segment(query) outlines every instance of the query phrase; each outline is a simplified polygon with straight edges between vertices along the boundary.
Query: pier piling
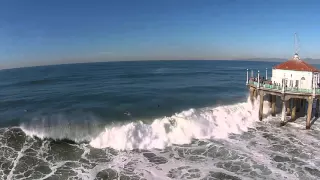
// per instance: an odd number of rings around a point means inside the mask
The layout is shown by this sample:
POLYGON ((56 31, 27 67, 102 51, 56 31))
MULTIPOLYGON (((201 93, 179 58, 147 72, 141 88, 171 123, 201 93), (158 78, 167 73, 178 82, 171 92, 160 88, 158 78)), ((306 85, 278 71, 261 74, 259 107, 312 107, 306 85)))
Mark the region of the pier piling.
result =
POLYGON ((259 120, 262 121, 263 115, 263 108, 264 96, 264 92, 262 91, 261 90, 259 94, 260 94, 259 110, 259 120))
POLYGON ((305 103, 306 105, 305 101, 307 101, 305 99, 301 99, 301 113, 303 117, 305 114, 305 103))
POLYGON ((290 99, 286 101, 286 115, 289 116, 290 116, 291 112, 290 106, 291 104, 291 99, 290 99))
POLYGON ((275 116, 276 114, 276 96, 275 95, 271 95, 272 99, 271 108, 271 112, 272 116, 275 116))
POLYGON ((319 99, 316 99, 316 103, 315 116, 317 119, 319 116, 319 99))
POLYGON ((269 108, 272 108, 272 95, 270 94, 266 95, 268 96, 269 108))
POLYGON ((252 88, 250 88, 250 100, 252 105, 254 102, 254 91, 256 91, 252 88))
POLYGON ((300 104, 301 106, 300 99, 296 99, 295 102, 296 109, 296 113, 300 113, 301 109, 301 108, 300 104))
POLYGON ((253 97, 256 98, 257 98, 258 92, 257 94, 257 89, 254 89, 253 93, 253 97))
POLYGON ((285 125, 286 117, 286 109, 287 101, 286 100, 282 100, 282 108, 281 121, 280 125, 283 126, 285 125))
POLYGON ((309 97, 308 102, 307 116, 306 123, 306 129, 310 129, 311 123, 312 110, 313 98, 309 97))
POLYGON ((296 107, 297 103, 297 100, 299 100, 295 98, 293 99, 292 100, 292 106, 291 117, 291 121, 294 121, 296 119, 296 115, 297 105, 296 107))

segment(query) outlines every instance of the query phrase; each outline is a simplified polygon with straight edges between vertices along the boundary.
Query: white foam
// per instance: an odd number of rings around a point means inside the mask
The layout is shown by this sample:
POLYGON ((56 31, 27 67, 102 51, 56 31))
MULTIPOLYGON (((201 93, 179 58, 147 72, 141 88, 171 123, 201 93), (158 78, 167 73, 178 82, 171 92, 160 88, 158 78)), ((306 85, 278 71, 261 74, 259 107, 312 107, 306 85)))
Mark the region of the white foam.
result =
MULTIPOLYGON (((77 177, 83 179, 94 179, 100 171, 110 168, 120 174, 130 171, 130 174, 140 175, 147 179, 169 179, 168 173, 174 169, 179 171, 175 179, 187 179, 183 176, 193 169, 199 169, 198 179, 206 179, 210 172, 219 172, 245 179, 286 179, 317 179, 303 167, 317 168, 320 163, 320 155, 317 151, 319 147, 319 127, 317 123, 312 127, 313 131, 305 131, 305 118, 300 118, 279 128, 280 117, 265 118, 263 122, 255 123, 258 119, 258 107, 260 101, 256 100, 253 106, 248 99, 248 102, 238 103, 233 105, 199 109, 192 109, 178 113, 170 117, 165 117, 154 120, 150 125, 140 122, 133 122, 123 125, 116 125, 105 129, 91 140, 90 145, 97 148, 110 147, 120 150, 138 148, 150 149, 155 148, 162 148, 174 144, 190 143, 192 138, 202 139, 207 138, 221 138, 227 140, 202 143, 194 142, 187 146, 173 146, 163 150, 151 150, 151 152, 168 160, 165 164, 157 164, 149 160, 143 153, 134 151, 120 151, 115 155, 111 153, 106 153, 110 162, 99 162, 91 169, 85 166, 72 169, 77 173, 77 177), (247 131, 249 127, 261 127, 240 136, 229 136, 230 133, 239 133, 247 131), (298 160, 296 161, 280 162, 275 160, 275 156, 298 160), (229 168, 232 166, 241 168, 237 171, 229 168), (194 160, 196 156, 203 160, 194 160), (229 166, 220 166, 226 164, 229 166)), ((42 125, 33 128, 33 135, 47 137, 51 135, 55 137, 63 136, 63 130, 50 132, 42 129, 42 125)), ((96 159, 89 156, 91 147, 85 143, 78 146, 84 150, 81 158, 94 162, 101 156, 96 159)), ((67 161, 54 163, 49 167, 53 172, 42 179, 49 177, 67 161)), ((269 103, 265 101, 263 111, 267 116, 270 112, 269 103)), ((49 152, 45 147, 43 152, 49 152)), ((46 161, 46 157, 39 156, 46 161)))
POLYGON ((35 118, 30 122, 21 124, 20 127, 28 136, 35 136, 42 139, 44 138, 61 139, 67 139, 72 140, 77 142, 88 141, 93 137, 99 134, 103 128, 99 127, 99 123, 98 123, 93 116, 89 119, 81 119, 79 120, 78 116, 71 117, 61 114, 50 116, 44 116, 35 118))
MULTIPOLYGON (((249 97, 247 102, 239 103, 233 105, 214 107, 216 108, 192 109, 178 113, 170 117, 166 117, 154 120, 153 124, 145 124, 141 121, 137 122, 132 122, 128 124, 121 126, 108 127, 99 135, 90 142, 90 145, 96 148, 101 148, 110 147, 119 150, 146 149, 158 148, 161 149, 174 144, 189 144, 193 138, 198 139, 221 138, 227 138, 230 133, 240 133, 248 130, 249 127, 252 127, 258 116, 258 105, 259 101, 255 101, 255 104, 251 104, 249 97)), ((269 108, 267 102, 265 102, 264 113, 269 114, 269 108)))
MULTIPOLYGON (((91 146, 97 148, 103 148, 110 147, 119 150, 146 149, 152 149, 154 148, 161 149, 174 144, 189 144, 192 139, 209 139, 214 138, 223 139, 228 138, 229 133, 238 134, 248 130, 249 127, 253 127, 254 122, 258 120, 258 113, 259 97, 253 105, 248 97, 247 102, 237 103, 233 105, 228 105, 209 108, 195 109, 190 109, 176 114, 170 117, 165 117, 153 120, 151 124, 147 124, 140 121, 133 122, 123 125, 119 125, 109 126, 104 129, 91 123, 87 123, 83 126, 76 123, 69 124, 62 115, 48 118, 41 118, 27 125, 23 123, 20 127, 28 136, 36 136, 40 138, 67 139, 78 141, 89 140, 91 146), (51 118, 54 123, 52 126, 51 118)), ((265 100, 263 113, 268 115, 270 111, 269 104, 265 100)))

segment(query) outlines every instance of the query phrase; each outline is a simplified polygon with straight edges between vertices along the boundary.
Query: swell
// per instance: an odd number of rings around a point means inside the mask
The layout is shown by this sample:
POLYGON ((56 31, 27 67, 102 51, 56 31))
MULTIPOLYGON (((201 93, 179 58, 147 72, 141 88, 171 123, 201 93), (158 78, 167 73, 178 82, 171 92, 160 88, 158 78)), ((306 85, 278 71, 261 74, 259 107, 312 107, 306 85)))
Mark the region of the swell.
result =
POLYGON ((191 76, 193 77, 199 75, 205 75, 212 74, 212 72, 208 71, 204 71, 200 72, 165 72, 167 73, 152 72, 138 73, 124 74, 118 75, 118 79, 119 78, 129 79, 127 78, 134 79, 146 78, 157 77, 179 77, 183 76, 184 77, 191 76))
POLYGON ((152 120, 148 122, 136 121, 125 124, 121 124, 103 125, 91 120, 80 123, 65 121, 63 117, 58 120, 54 119, 55 124, 49 124, 45 119, 32 123, 28 125, 24 124, 20 125, 21 129, 29 136, 35 136, 43 139, 62 140, 64 141, 69 140, 73 142, 88 142, 93 148, 103 148, 110 147, 119 150, 146 149, 152 149, 154 148, 161 149, 174 144, 189 144, 194 139, 223 139, 228 138, 228 134, 239 134, 248 130, 248 128, 253 127, 257 119, 258 110, 257 112, 258 100, 252 105, 248 98, 247 102, 238 103, 231 105, 204 108, 200 109, 191 109, 177 113, 169 117, 164 117, 152 120))
POLYGON ((31 78, 26 77, 26 79, 22 80, 20 79, 22 78, 15 78, 9 83, 7 83, 1 84, 1 87, 27 87, 38 86, 53 85, 57 85, 66 83, 70 83, 78 80, 89 79, 82 76, 76 75, 72 76, 60 75, 48 76, 41 74, 39 74, 37 78, 37 79, 30 77, 31 78))
POLYGON ((52 84, 56 82, 57 82, 61 81, 57 78, 46 78, 44 79, 36 79, 32 80, 20 81, 19 82, 4 84, 7 86, 14 86, 14 87, 16 86, 21 87, 28 86, 32 86, 45 85, 52 84))

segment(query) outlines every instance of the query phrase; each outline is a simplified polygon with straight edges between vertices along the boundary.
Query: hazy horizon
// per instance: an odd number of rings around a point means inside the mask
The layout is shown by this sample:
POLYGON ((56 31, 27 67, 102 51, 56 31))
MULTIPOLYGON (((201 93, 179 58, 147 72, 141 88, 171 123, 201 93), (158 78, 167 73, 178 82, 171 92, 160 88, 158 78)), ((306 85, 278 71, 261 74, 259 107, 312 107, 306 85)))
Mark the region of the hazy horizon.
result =
POLYGON ((250 0, 241 1, 231 0, 220 0, 214 1, 204 0, 200 2, 188 0, 164 1, 149 1, 145 0, 135 1, 124 0, 116 1, 100 1, 90 2, 82 0, 65 2, 60 0, 50 2, 37 0, 23 1, 14 0, 1 3, 0 12, 0 55, 1 69, 29 66, 109 61, 154 60, 220 60, 273 59, 290 59, 294 53, 294 32, 298 33, 300 41, 300 54, 302 58, 309 58, 320 59, 320 53, 317 49, 320 38, 317 33, 320 29, 316 22, 320 16, 317 11, 320 6, 320 2, 312 0, 306 1, 281 1, 271 0, 266 2, 250 0))
MULTIPOLYGON (((60 63, 57 61, 51 63, 37 64, 33 64, 17 66, 7 67, 0 67, 0 70, 10 69, 36 67, 54 66, 65 65, 79 64, 100 63, 107 63, 126 62, 139 62, 148 61, 150 62, 155 61, 153 62, 162 61, 240 61, 245 63, 246 62, 261 62, 272 63, 270 62, 277 63, 281 63, 287 60, 287 59, 274 58, 263 60, 265 59, 256 58, 258 59, 226 59, 222 60, 216 59, 206 59, 208 60, 200 59, 179 59, 173 60, 175 59, 160 60, 162 59, 154 60, 126 60, 102 61, 104 60, 98 61, 76 61, 62 62, 60 63)), ((313 65, 320 64, 320 63, 308 62, 307 60, 308 63, 313 65)))

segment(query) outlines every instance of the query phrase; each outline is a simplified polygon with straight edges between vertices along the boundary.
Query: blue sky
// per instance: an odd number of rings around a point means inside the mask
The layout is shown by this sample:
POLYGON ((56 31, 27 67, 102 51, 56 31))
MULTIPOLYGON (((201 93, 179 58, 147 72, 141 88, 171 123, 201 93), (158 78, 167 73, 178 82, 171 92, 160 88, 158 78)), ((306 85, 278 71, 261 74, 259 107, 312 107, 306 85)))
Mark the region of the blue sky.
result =
POLYGON ((303 0, 299 1, 291 0, 165 0, 119 0, 115 1, 105 0, 86 1, 82 0, 56 0, 52 1, 34 0, 0 0, 0 61, 2 67, 24 66, 72 62, 88 62, 92 61, 182 59, 238 59, 259 57, 274 58, 290 58, 294 52, 293 36, 296 31, 300 39, 300 53, 302 57, 320 58, 320 52, 318 48, 320 44, 320 1, 303 0))

